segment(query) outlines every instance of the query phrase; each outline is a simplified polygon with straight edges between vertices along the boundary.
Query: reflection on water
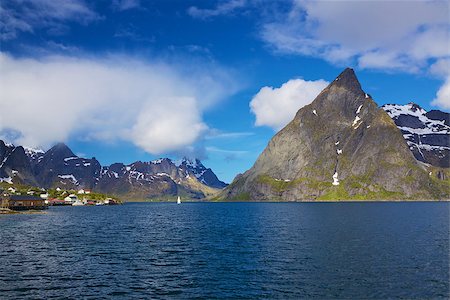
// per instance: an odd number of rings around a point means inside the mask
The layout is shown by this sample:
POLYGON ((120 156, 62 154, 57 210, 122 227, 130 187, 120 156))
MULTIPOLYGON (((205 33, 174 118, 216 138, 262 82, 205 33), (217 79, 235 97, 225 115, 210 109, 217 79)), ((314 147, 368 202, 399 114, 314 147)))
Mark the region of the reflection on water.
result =
POLYGON ((449 297, 449 203, 184 203, 180 205, 169 203, 144 203, 118 206, 84 207, 51 207, 45 215, 14 215, 0 216, 1 249, 0 254, 0 299, 13 299, 65 297, 98 299, 119 296, 126 298, 241 298, 275 297, 288 298, 384 298, 388 297, 417 298, 449 297))

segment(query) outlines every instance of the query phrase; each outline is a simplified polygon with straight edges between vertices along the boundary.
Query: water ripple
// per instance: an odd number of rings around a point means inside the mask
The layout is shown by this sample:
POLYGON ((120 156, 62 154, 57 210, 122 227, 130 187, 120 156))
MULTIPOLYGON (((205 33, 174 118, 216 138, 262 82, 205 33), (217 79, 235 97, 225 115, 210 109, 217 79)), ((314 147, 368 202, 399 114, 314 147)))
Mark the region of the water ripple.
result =
POLYGON ((81 299, 140 299, 144 298, 165 299, 193 299, 226 298, 232 299, 279 298, 374 298, 446 298, 449 294, 449 203, 186 203, 179 205, 164 203, 152 203, 105 207, 53 207, 44 215, 16 215, 0 216, 1 239, 0 264, 0 299, 81 299))

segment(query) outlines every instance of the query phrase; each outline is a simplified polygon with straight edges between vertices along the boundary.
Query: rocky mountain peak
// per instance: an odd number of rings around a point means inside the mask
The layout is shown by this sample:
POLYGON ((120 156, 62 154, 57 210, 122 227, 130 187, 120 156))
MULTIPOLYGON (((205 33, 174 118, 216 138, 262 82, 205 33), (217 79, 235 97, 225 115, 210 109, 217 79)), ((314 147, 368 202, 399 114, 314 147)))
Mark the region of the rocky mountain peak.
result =
POLYGON ((57 143, 51 148, 47 151, 46 156, 50 155, 52 156, 56 156, 59 158, 75 157, 75 155, 72 151, 66 144, 62 143, 57 143))
POLYGON ((353 69, 351 68, 346 68, 343 72, 339 74, 335 80, 331 83, 331 85, 345 88, 345 89, 359 93, 362 92, 361 84, 357 78, 355 73, 353 69))
POLYGON ((432 178, 414 158, 400 131, 386 112, 377 105, 369 95, 364 92, 353 70, 348 68, 343 71, 333 82, 320 93, 312 103, 300 109, 293 120, 273 137, 252 168, 234 180, 222 193, 222 198, 237 200, 293 201, 319 199, 399 199, 416 198, 428 199, 449 196, 443 187, 445 183, 439 182, 432 178))
POLYGON ((424 110, 417 104, 413 102, 409 102, 407 105, 407 106, 412 112, 416 112, 416 111, 425 113, 425 110, 424 110))
POLYGON ((320 126, 316 130, 323 129, 332 124, 336 134, 341 129, 346 132, 348 128, 353 127, 357 128, 363 123, 369 122, 377 113, 378 107, 369 95, 363 91, 353 69, 347 68, 319 94, 313 102, 298 111, 294 120, 294 124, 306 122, 311 125, 315 125, 320 126))
POLYGON ((179 165, 185 165, 194 168, 204 168, 204 167, 200 160, 196 158, 189 158, 185 156, 185 157, 182 158, 181 161, 178 162, 179 165))

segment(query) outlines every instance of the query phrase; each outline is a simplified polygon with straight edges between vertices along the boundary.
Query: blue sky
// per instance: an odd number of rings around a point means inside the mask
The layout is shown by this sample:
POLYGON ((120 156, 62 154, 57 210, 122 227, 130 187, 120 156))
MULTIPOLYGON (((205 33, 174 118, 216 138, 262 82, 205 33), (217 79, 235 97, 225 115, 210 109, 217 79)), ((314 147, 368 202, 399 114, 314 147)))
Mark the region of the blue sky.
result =
POLYGON ((95 157, 104 165, 120 161, 126 163, 163 157, 197 156, 223 180, 231 182, 235 175, 249 169, 275 132, 289 121, 298 109, 312 101, 315 95, 347 66, 355 69, 364 89, 379 104, 416 102, 424 108, 448 110, 450 106, 449 53, 449 1, 276 1, 254 0, 181 1, 108 0, 94 1, 6 0, 1 2, 0 111, 0 136, 17 144, 46 147, 63 140, 78 154, 88 157, 95 157))

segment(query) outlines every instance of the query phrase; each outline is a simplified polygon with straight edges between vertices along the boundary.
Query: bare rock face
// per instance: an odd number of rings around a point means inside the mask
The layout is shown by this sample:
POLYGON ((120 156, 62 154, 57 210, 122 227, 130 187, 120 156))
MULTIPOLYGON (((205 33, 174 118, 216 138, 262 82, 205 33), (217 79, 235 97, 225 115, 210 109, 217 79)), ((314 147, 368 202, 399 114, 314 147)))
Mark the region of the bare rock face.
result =
POLYGON ((220 195, 220 199, 237 200, 279 201, 367 199, 376 200, 401 199, 431 199, 450 198, 445 183, 430 175, 423 165, 417 162, 407 145, 400 131, 387 113, 376 104, 371 97, 363 91, 352 69, 346 69, 326 88, 322 91, 312 103, 299 110, 293 120, 273 137, 266 148, 250 170, 239 176, 220 195))

